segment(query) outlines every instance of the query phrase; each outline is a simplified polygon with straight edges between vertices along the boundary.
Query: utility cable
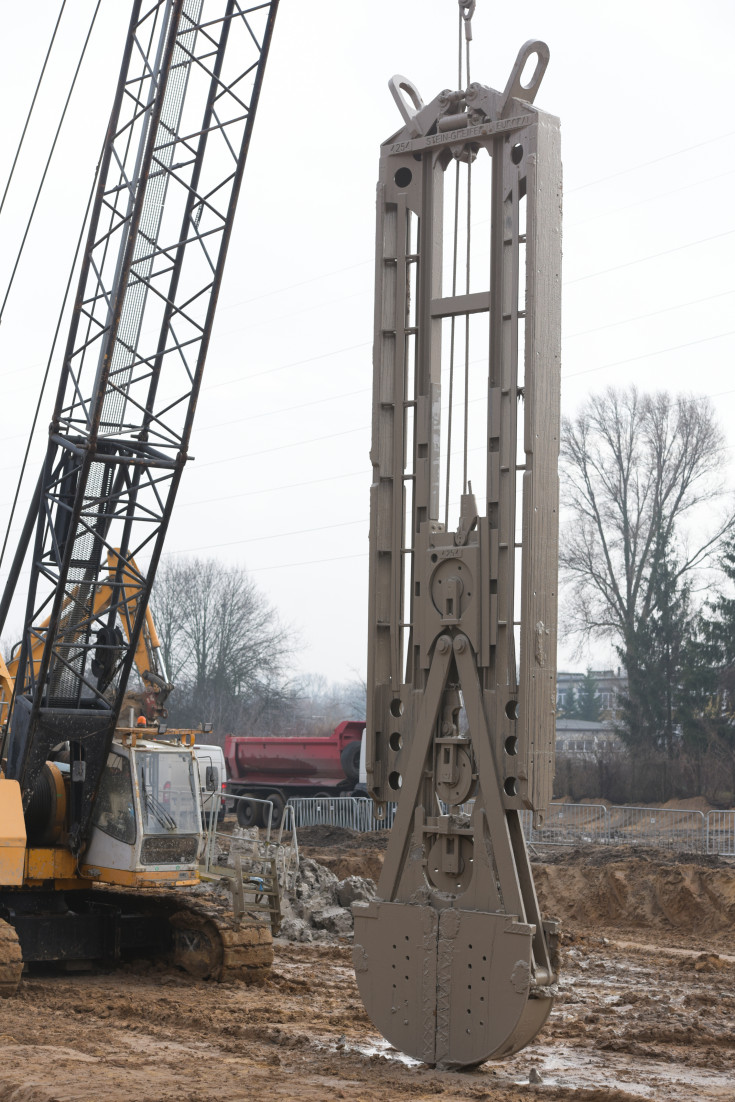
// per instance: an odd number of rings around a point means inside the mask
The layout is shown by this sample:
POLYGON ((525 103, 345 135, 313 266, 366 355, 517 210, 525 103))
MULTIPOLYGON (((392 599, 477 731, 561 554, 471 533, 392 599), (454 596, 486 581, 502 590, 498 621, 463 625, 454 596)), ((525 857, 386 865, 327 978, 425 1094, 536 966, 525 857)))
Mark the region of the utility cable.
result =
POLYGON ((730 131, 687 147, 666 154, 646 162, 642 162, 608 175, 568 189, 567 194, 573 193, 619 177, 642 168, 649 167, 658 163, 697 149, 714 142, 720 142, 725 138, 733 136, 735 131, 730 131))
POLYGON ((1 324, 4 312, 32 223, 60 133, 92 32, 102 0, 97 0, 97 2, 75 71, 43 172, 15 261, 0 309, 0 322, 1 324))
POLYGON ((61 6, 34 93, 17 148, 0 204, 0 215, 2 212, 24 141, 43 79, 67 0, 62 0, 61 6))
POLYGON ((566 374, 561 375, 562 380, 572 378, 647 359, 674 351, 695 346, 735 334, 735 329, 721 333, 656 351, 601 365, 600 366, 566 374))
POLYGON ((39 393, 18 479, 0 554, 0 568, 3 562, 23 480, 44 395, 55 350, 72 283, 77 261, 84 237, 85 229, 95 192, 100 165, 99 160, 94 175, 85 211, 57 320, 51 347, 39 393))
POLYGON ((720 233, 653 254, 633 260, 602 270, 568 280, 563 281, 563 287, 633 266, 640 263, 672 254, 695 246, 713 241, 735 233, 734 229, 720 233))

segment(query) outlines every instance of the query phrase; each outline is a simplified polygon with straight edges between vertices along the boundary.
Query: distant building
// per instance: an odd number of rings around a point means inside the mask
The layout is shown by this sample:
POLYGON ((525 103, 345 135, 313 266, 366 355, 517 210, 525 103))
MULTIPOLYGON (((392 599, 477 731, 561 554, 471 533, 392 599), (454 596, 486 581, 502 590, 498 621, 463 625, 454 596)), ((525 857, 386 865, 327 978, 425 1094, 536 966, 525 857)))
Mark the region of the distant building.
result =
MULTIPOLYGON (((603 720, 616 721, 621 719, 622 700, 627 692, 627 675, 619 666, 617 669, 591 670, 591 674, 597 683, 598 694, 601 704, 603 720)), ((560 714, 570 706, 574 694, 578 694, 586 674, 582 672, 568 672, 560 671, 557 675, 557 709, 560 714)))
POLYGON ((594 757, 605 749, 611 752, 617 752, 624 749, 612 722, 597 722, 574 719, 556 718, 556 752, 560 754, 594 757))

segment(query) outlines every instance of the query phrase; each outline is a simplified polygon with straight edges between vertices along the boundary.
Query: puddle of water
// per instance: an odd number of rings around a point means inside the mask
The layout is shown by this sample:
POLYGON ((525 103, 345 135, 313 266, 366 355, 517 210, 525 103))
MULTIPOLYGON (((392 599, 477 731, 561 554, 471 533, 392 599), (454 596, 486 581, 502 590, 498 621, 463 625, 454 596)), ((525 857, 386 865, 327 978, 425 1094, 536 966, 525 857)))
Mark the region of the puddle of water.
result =
POLYGON ((367 1056, 380 1055, 387 1059, 404 1065, 410 1067, 417 1067, 422 1066, 422 1061, 417 1060, 401 1052, 394 1048, 385 1040, 381 1038, 372 1043, 359 1045, 355 1044, 346 1046, 347 1051, 353 1051, 367 1056))
POLYGON ((647 1058, 643 1059, 622 1053, 600 1052, 586 1048, 576 1049, 562 1045, 546 1046, 542 1044, 527 1050, 525 1059, 514 1057, 513 1064, 524 1063, 524 1075, 520 1079, 518 1067, 508 1066, 509 1077, 516 1086, 528 1085, 527 1067, 532 1064, 539 1071, 544 1085, 569 1089, 598 1089, 602 1086, 619 1089, 642 1099, 654 1098, 658 1100, 665 1097, 668 1102, 690 1102, 694 1099, 723 1099, 725 1088, 732 1088, 732 1077, 729 1072, 687 1068, 647 1058))

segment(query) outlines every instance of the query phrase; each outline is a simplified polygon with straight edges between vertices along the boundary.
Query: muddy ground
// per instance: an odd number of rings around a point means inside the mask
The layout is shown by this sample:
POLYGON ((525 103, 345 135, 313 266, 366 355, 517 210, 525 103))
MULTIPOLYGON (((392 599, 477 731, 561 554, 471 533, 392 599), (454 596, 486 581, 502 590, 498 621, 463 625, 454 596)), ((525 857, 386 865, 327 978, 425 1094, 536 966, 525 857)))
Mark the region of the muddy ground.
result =
MULTIPOLYGON (((472 1073, 445 1072, 407 1063, 380 1039, 363 1012, 353 979, 349 944, 315 945, 276 941, 276 962, 268 983, 259 988, 199 983, 163 969, 133 968, 111 974, 25 977, 18 997, 0 1003, 0 1102, 198 1102, 211 1099, 354 1100, 377 1102, 432 1099, 513 1102, 530 1099, 587 1102, 735 1100, 735 864, 720 860, 677 861, 646 852, 596 850, 547 856, 535 868, 544 909, 564 923, 564 969, 555 1010, 537 1041, 505 1064, 487 1064, 472 1073)), ((302 851, 333 868, 339 877, 378 874, 383 851, 375 839, 319 828, 301 835, 302 851)))

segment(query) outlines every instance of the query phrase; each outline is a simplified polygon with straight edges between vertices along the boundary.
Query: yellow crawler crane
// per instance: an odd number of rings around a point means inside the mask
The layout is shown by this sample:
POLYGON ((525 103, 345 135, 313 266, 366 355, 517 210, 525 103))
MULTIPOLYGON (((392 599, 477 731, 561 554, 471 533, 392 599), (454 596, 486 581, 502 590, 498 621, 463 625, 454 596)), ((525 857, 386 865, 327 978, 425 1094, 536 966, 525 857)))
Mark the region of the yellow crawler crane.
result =
MULTIPOLYGON (((167 681, 160 656, 160 644, 149 607, 134 656, 143 691, 125 693, 123 713, 129 714, 129 726, 117 726, 96 800, 88 844, 81 859, 74 858, 65 845, 69 811, 70 766, 67 745, 61 743, 44 766, 36 799, 24 816, 19 783, 0 777, 0 887, 14 924, 0 920, 0 994, 11 995, 17 987, 24 961, 98 960, 135 953, 168 954, 173 961, 202 978, 258 978, 272 963, 272 941, 268 927, 245 916, 235 923, 225 908, 154 893, 150 890, 198 885, 198 861, 203 843, 200 776, 193 750, 195 731, 167 731, 163 703, 173 686, 167 681), (72 939, 56 937, 49 928, 49 913, 81 928, 72 939), (90 890, 93 884, 148 890, 142 895, 118 891, 108 897, 90 890), (55 894, 51 908, 48 893, 52 885, 55 894)), ((18 658, 6 665, 0 657, 0 709, 7 711, 12 701, 18 658)), ((102 613, 111 604, 118 555, 110 552, 108 582, 100 586, 95 599, 95 612, 102 613)), ((137 599, 132 596, 127 609, 135 615, 137 599)), ((129 638, 129 625, 122 624, 121 633, 129 638)), ((40 648, 32 658, 40 662, 40 648)))
POLYGON ((147 686, 135 709, 154 719, 167 685, 153 668, 145 642, 155 649, 148 602, 188 449, 216 305, 277 8, 277 0, 245 8, 233 0, 132 0, 117 89, 103 147, 43 466, 0 602, 0 632, 27 568, 23 634, 10 666, 0 665, 3 702, 0 736, 0 994, 13 994, 23 966, 38 962, 111 961, 129 954, 164 953, 201 976, 260 976, 273 959, 270 930, 256 921, 234 925, 222 911, 169 890, 194 884, 202 839, 200 785, 189 733, 177 740, 158 738, 158 725, 118 726, 129 708, 126 687, 136 660, 147 686))

